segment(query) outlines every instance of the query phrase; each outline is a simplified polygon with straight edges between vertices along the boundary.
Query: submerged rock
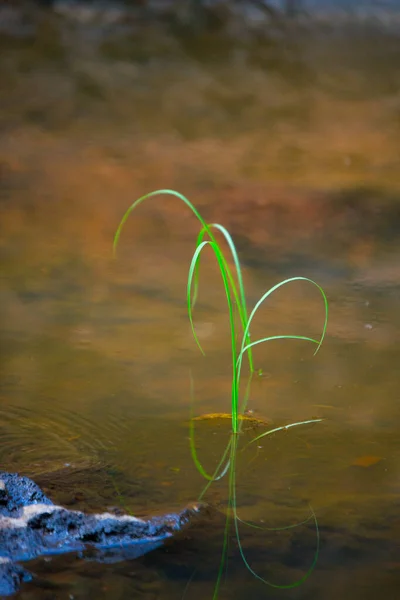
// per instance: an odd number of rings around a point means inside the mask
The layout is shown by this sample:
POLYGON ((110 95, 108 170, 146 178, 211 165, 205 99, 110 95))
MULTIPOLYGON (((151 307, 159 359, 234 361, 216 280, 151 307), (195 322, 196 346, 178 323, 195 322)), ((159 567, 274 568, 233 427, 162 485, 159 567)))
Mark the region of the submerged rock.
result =
POLYGON ((117 516, 111 513, 87 514, 80 511, 73 511, 54 504, 31 479, 14 474, 0 472, 0 596, 9 595, 17 591, 21 582, 29 580, 30 574, 17 564, 39 556, 86 550, 88 547, 100 550, 112 550, 115 560, 125 558, 136 558, 160 546, 164 540, 179 532, 191 522, 201 511, 201 507, 197 505, 189 506, 178 512, 141 519, 129 515, 117 516))

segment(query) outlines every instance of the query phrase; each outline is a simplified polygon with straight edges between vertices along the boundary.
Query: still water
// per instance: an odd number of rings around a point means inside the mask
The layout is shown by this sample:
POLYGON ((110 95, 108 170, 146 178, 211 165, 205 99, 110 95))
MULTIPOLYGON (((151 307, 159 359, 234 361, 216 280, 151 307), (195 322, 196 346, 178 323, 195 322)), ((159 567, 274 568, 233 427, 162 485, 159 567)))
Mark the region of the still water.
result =
MULTIPOLYGON (((146 127, 152 113, 160 128, 160 117, 150 98, 139 131, 136 125, 128 131, 94 116, 90 122, 52 130, 27 120, 7 129, 1 139, 1 293, 0 469, 32 476, 55 501, 75 509, 100 510, 117 506, 140 516, 195 501, 205 486, 190 457, 188 428, 191 406, 191 376, 194 384, 194 410, 197 415, 230 411, 229 329, 223 289, 212 256, 203 257, 199 301, 195 313, 196 329, 206 354, 202 357, 192 338, 185 305, 186 277, 198 230, 194 217, 178 200, 164 196, 147 201, 132 216, 124 229, 116 260, 112 256, 112 236, 128 204, 142 194, 160 187, 173 187, 189 196, 209 222, 220 222, 231 231, 240 253, 250 309, 264 291, 284 278, 298 275, 314 279, 327 291, 330 313, 327 336, 318 355, 305 342, 277 341, 255 349, 255 366, 263 372, 252 381, 248 408, 277 427, 300 419, 323 418, 322 423, 277 434, 250 447, 245 446, 258 431, 245 431, 238 459, 238 511, 241 518, 273 529, 305 520, 311 504, 318 518, 321 544, 317 567, 305 584, 285 591, 267 587, 245 570, 233 533, 220 598, 238 599, 367 600, 397 597, 400 580, 400 530, 399 347, 400 205, 398 140, 393 132, 391 106, 386 100, 344 105, 309 91, 301 99, 311 112, 276 112, 277 127, 255 128, 249 108, 240 129, 232 117, 232 130, 218 119, 215 96, 206 96, 217 129, 203 137, 185 121, 185 136, 172 112, 165 115, 165 133, 146 127), (332 115, 341 115, 340 127, 332 115)), ((136 561, 104 565, 70 556, 34 561, 28 568, 38 576, 17 595, 22 599, 211 599, 218 572, 227 502, 227 482, 212 486, 206 498, 216 513, 186 536, 136 561)), ((255 571, 276 585, 287 585, 301 578, 312 562, 316 546, 315 528, 309 523, 301 527, 277 532, 242 528, 245 553, 255 571)), ((295 282, 277 292, 263 307, 254 323, 253 337, 286 333, 318 337, 324 321, 323 304, 316 288, 295 282)), ((200 456, 208 470, 217 464, 230 430, 225 421, 199 421, 196 435, 200 456)), ((196 102, 190 93, 184 99, 190 109, 196 102)), ((179 88, 166 92, 176 99, 179 88)))

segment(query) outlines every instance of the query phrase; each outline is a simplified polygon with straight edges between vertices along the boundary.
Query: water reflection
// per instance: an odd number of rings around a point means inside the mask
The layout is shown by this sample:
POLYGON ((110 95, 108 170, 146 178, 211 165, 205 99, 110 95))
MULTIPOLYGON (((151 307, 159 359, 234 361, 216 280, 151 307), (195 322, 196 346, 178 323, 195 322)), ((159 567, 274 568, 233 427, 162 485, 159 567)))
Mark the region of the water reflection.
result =
MULTIPOLYGON (((231 230, 241 255, 250 306, 270 286, 286 276, 301 275, 315 279, 325 288, 331 304, 327 342, 316 358, 305 344, 281 342, 256 349, 256 364, 265 374, 253 382, 249 408, 277 424, 319 416, 326 420, 318 426, 276 436, 241 454, 238 478, 240 516, 277 527, 303 519, 310 501, 317 513, 321 529, 321 552, 317 569, 307 585, 284 593, 268 590, 269 597, 372 599, 382 590, 391 598, 398 580, 396 549, 399 488, 398 390, 399 334, 399 212, 397 110, 392 94, 394 77, 390 61, 376 76, 382 83, 372 100, 363 83, 334 61, 326 72, 305 52, 306 71, 319 75, 290 87, 285 76, 274 80, 260 63, 231 68, 224 63, 202 66, 188 57, 184 67, 136 68, 137 86, 128 86, 125 72, 104 88, 111 116, 94 100, 83 102, 82 75, 77 96, 65 94, 65 104, 49 104, 47 75, 35 100, 26 92, 33 80, 14 83, 8 93, 7 125, 0 141, 1 201, 1 302, 0 461, 3 468, 33 476, 59 501, 73 507, 91 509, 121 504, 137 514, 195 499, 204 485, 191 462, 187 437, 190 397, 189 372, 193 372, 197 412, 225 412, 229 406, 229 337, 224 295, 212 258, 205 255, 196 324, 207 355, 203 359, 193 342, 185 310, 185 282, 198 225, 174 199, 159 198, 142 206, 127 224, 116 262, 111 257, 112 235, 124 210, 134 198, 157 187, 175 187, 189 196, 209 221, 221 222, 231 230), (350 77, 358 93, 349 98, 335 92, 350 77), (25 112, 38 101, 44 113, 25 112), (321 88, 322 74, 336 89, 321 88), (114 94, 123 81, 125 94, 114 94)), ((34 564, 40 580, 20 593, 22 597, 84 598, 181 597, 189 580, 188 598, 209 598, 217 573, 227 489, 223 482, 210 491, 209 501, 218 508, 209 526, 138 561, 105 566, 68 557, 34 564)), ((292 582, 311 563, 316 533, 308 525, 292 534, 244 534, 244 544, 253 565, 274 582, 292 582)), ((324 319, 317 291, 295 284, 272 297, 255 322, 254 335, 290 333, 317 336, 324 319)), ((246 573, 233 541, 224 598, 265 597, 266 590, 246 573)), ((216 463, 229 433, 225 426, 203 424, 197 428, 199 449, 207 467, 216 463)), ((118 77, 104 61, 99 72, 118 77)))

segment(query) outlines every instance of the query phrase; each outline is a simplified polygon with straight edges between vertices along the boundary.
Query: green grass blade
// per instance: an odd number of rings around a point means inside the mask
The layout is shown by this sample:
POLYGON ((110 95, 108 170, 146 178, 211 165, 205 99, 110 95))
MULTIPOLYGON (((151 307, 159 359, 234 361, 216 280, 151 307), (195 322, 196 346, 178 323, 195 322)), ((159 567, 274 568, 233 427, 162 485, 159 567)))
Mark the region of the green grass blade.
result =
MULTIPOLYGON (((149 198, 161 195, 173 196, 179 199, 187 205, 209 234, 209 227, 193 204, 183 195, 171 189, 160 189, 146 194, 142 196, 134 202, 132 203, 123 216, 120 222, 114 237, 113 246, 114 255, 115 255, 122 229, 132 211, 144 201, 149 198)), ((213 237, 211 232, 211 238, 213 237)))
MULTIPOLYGON (((250 391, 253 378, 254 374, 254 371, 250 371, 249 377, 246 386, 245 391, 241 405, 239 411, 239 415, 243 415, 247 407, 248 402, 250 395, 250 391)), ((241 433, 243 426, 244 422, 243 420, 239 420, 239 433, 241 433)), ((240 385, 240 376, 238 376, 238 381, 240 385)))
MULTIPOLYGON (((211 484, 229 472, 228 512, 225 524, 223 545, 219 570, 213 598, 217 599, 225 564, 227 560, 230 524, 233 517, 236 536, 241 556, 248 570, 258 579, 275 588, 288 589, 298 586, 310 575, 317 561, 320 541, 318 523, 314 512, 310 506, 317 533, 317 547, 312 565, 305 575, 296 583, 288 585, 279 585, 266 581, 253 570, 246 559, 240 538, 239 523, 243 523, 258 529, 255 525, 241 521, 237 513, 236 484, 236 460, 239 440, 242 424, 239 420, 239 394, 243 357, 247 354, 251 373, 254 372, 252 350, 255 346, 273 340, 284 339, 305 340, 317 345, 314 355, 318 352, 326 333, 328 317, 328 302, 323 290, 314 280, 304 277, 294 277, 286 279, 270 288, 258 301, 248 317, 242 270, 236 248, 228 230, 219 224, 207 224, 192 203, 182 194, 170 189, 161 189, 145 195, 134 201, 123 216, 114 237, 113 248, 115 255, 121 232, 131 212, 145 200, 158 195, 175 196, 187 206, 198 220, 202 227, 197 239, 195 250, 189 268, 187 286, 187 310, 194 339, 201 352, 205 354, 195 331, 193 311, 199 289, 199 271, 201 254, 206 247, 210 246, 216 258, 221 276, 227 301, 231 343, 232 363, 232 379, 231 402, 232 432, 230 439, 212 476, 207 473, 198 458, 195 442, 195 429, 193 417, 190 421, 190 448, 195 465, 201 474, 208 480, 201 497, 205 494, 211 484), (297 335, 278 335, 261 338, 252 342, 250 338, 250 327, 254 317, 261 306, 271 294, 284 285, 297 281, 305 281, 317 287, 323 297, 325 312, 325 318, 320 339, 297 335), (234 271, 230 267, 222 249, 213 232, 218 231, 223 237, 229 248, 234 264, 234 271), (237 354, 235 309, 237 309, 243 334, 237 354), (207 233, 209 240, 203 239, 207 233)), ((253 439, 249 444, 256 442, 269 435, 298 426, 319 422, 323 419, 311 419, 275 428, 264 432, 253 439)), ((240 415, 246 409, 249 395, 249 384, 240 407, 240 415)), ((297 524, 284 528, 275 528, 274 530, 288 529, 301 525, 297 524)))
POLYGON ((193 318, 193 310, 192 289, 193 281, 195 274, 200 255, 204 248, 208 245, 212 245, 214 242, 204 241, 196 248, 190 264, 189 269, 187 283, 187 309, 192 333, 196 343, 203 355, 206 355, 198 339, 195 329, 193 318))
MULTIPOLYGON (((314 343, 318 345, 320 341, 306 336, 292 335, 278 335, 276 336, 271 336, 254 341, 247 345, 241 348, 240 352, 237 359, 237 372, 238 382, 240 382, 242 362, 243 356, 248 350, 248 349, 253 347, 270 341, 286 339, 297 340, 301 340, 308 341, 314 343)), ((242 414, 246 408, 247 403, 243 402, 241 407, 240 414, 242 414)))
POLYGON ((312 419, 299 422, 292 423, 287 425, 278 427, 263 433, 258 436, 249 442, 249 444, 251 444, 267 436, 280 431, 284 431, 294 427, 314 423, 321 422, 325 419, 320 418, 318 419, 312 419))
MULTIPOLYGON (((209 229, 217 229, 223 236, 229 247, 234 263, 238 283, 239 293, 236 284, 230 268, 223 254, 224 262, 231 288, 239 313, 240 320, 244 331, 246 327, 248 318, 246 298, 241 267, 235 245, 231 236, 227 229, 218 223, 209 224, 209 229)), ((196 246, 201 244, 205 234, 209 234, 207 230, 203 227, 198 236, 196 246)), ((193 304, 197 298, 198 264, 197 266, 195 280, 195 288, 193 298, 193 304)), ((248 352, 249 368, 252 373, 254 370, 252 355, 251 350, 248 352)), ((250 335, 248 332, 247 339, 247 343, 250 343, 250 335)), ((216 241, 214 237, 211 240, 216 241)))
POLYGON ((271 341, 287 339, 308 341, 314 343, 318 345, 320 341, 306 336, 294 335, 274 335, 276 336, 271 336, 257 340, 253 341, 249 346, 245 346, 241 351, 237 360, 239 362, 241 356, 247 351, 248 347, 253 347, 260 344, 271 341))
POLYGON ((323 297, 325 310, 325 316, 324 323, 321 336, 319 341, 318 346, 314 354, 315 355, 318 351, 322 343, 326 333, 328 318, 328 304, 327 299, 325 293, 321 287, 314 281, 308 278, 304 277, 293 277, 282 281, 270 288, 259 300, 256 304, 249 316, 246 329, 244 333, 241 351, 243 349, 249 328, 254 317, 258 310, 268 297, 274 292, 278 289, 289 283, 297 281, 305 281, 310 283, 317 287, 323 297))
POLYGON ((235 324, 233 304, 228 277, 224 262, 224 258, 219 246, 216 242, 208 241, 203 241, 195 250, 189 269, 187 288, 187 305, 191 327, 195 340, 202 352, 202 348, 199 342, 195 331, 193 319, 193 310, 191 296, 191 292, 194 275, 196 269, 196 265, 201 253, 205 247, 210 246, 214 252, 218 265, 222 279, 227 301, 231 338, 232 368, 232 428, 235 433, 238 429, 238 390, 236 358, 236 345, 235 324))

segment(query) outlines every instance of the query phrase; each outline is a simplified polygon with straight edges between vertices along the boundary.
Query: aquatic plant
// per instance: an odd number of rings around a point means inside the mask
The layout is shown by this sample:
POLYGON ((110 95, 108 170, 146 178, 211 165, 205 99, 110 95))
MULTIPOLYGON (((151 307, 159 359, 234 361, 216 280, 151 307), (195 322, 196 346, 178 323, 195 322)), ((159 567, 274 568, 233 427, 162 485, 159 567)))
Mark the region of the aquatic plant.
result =
MULTIPOLYGON (((215 470, 210 474, 204 468, 198 456, 195 443, 194 418, 190 419, 190 447, 193 460, 199 472, 208 482, 200 495, 200 500, 207 491, 212 483, 228 475, 228 507, 225 525, 223 546, 218 577, 214 591, 213 600, 217 598, 224 566, 227 558, 229 533, 232 522, 241 556, 246 567, 256 578, 273 587, 280 588, 290 588, 300 585, 310 575, 317 561, 319 549, 319 535, 317 519, 312 509, 310 517, 298 524, 289 526, 289 528, 304 524, 311 519, 315 522, 317 543, 314 559, 309 569, 301 579, 287 585, 278 585, 266 580, 254 571, 246 558, 240 536, 239 523, 260 529, 260 527, 243 521, 238 515, 236 493, 236 464, 240 434, 242 430, 249 394, 248 385, 241 403, 239 398, 243 361, 246 355, 251 376, 255 371, 252 350, 257 345, 271 341, 287 339, 308 341, 316 345, 315 354, 318 352, 326 333, 328 315, 328 302, 323 289, 314 281, 306 277, 291 277, 276 284, 263 294, 249 314, 248 312, 241 266, 233 239, 227 229, 218 223, 207 224, 193 204, 183 195, 173 190, 161 189, 147 194, 136 200, 125 213, 115 233, 113 246, 115 254, 122 228, 132 211, 146 199, 160 195, 174 196, 184 202, 197 218, 201 225, 188 273, 186 297, 188 315, 194 339, 201 352, 205 354, 196 333, 193 316, 193 312, 199 290, 199 272, 201 255, 206 248, 211 248, 216 259, 222 280, 227 302, 230 330, 232 368, 231 385, 231 433, 229 441, 215 470), (278 289, 291 283, 304 281, 317 287, 322 296, 325 312, 325 317, 320 339, 297 335, 277 335, 251 340, 250 329, 253 319, 264 302, 278 289), (222 237, 229 249, 234 268, 230 266, 223 249, 215 234, 222 237), (242 330, 239 338, 238 324, 242 330)), ((296 427, 321 421, 323 419, 310 419, 270 429, 256 436, 250 443, 254 443, 267 436, 296 427)))

